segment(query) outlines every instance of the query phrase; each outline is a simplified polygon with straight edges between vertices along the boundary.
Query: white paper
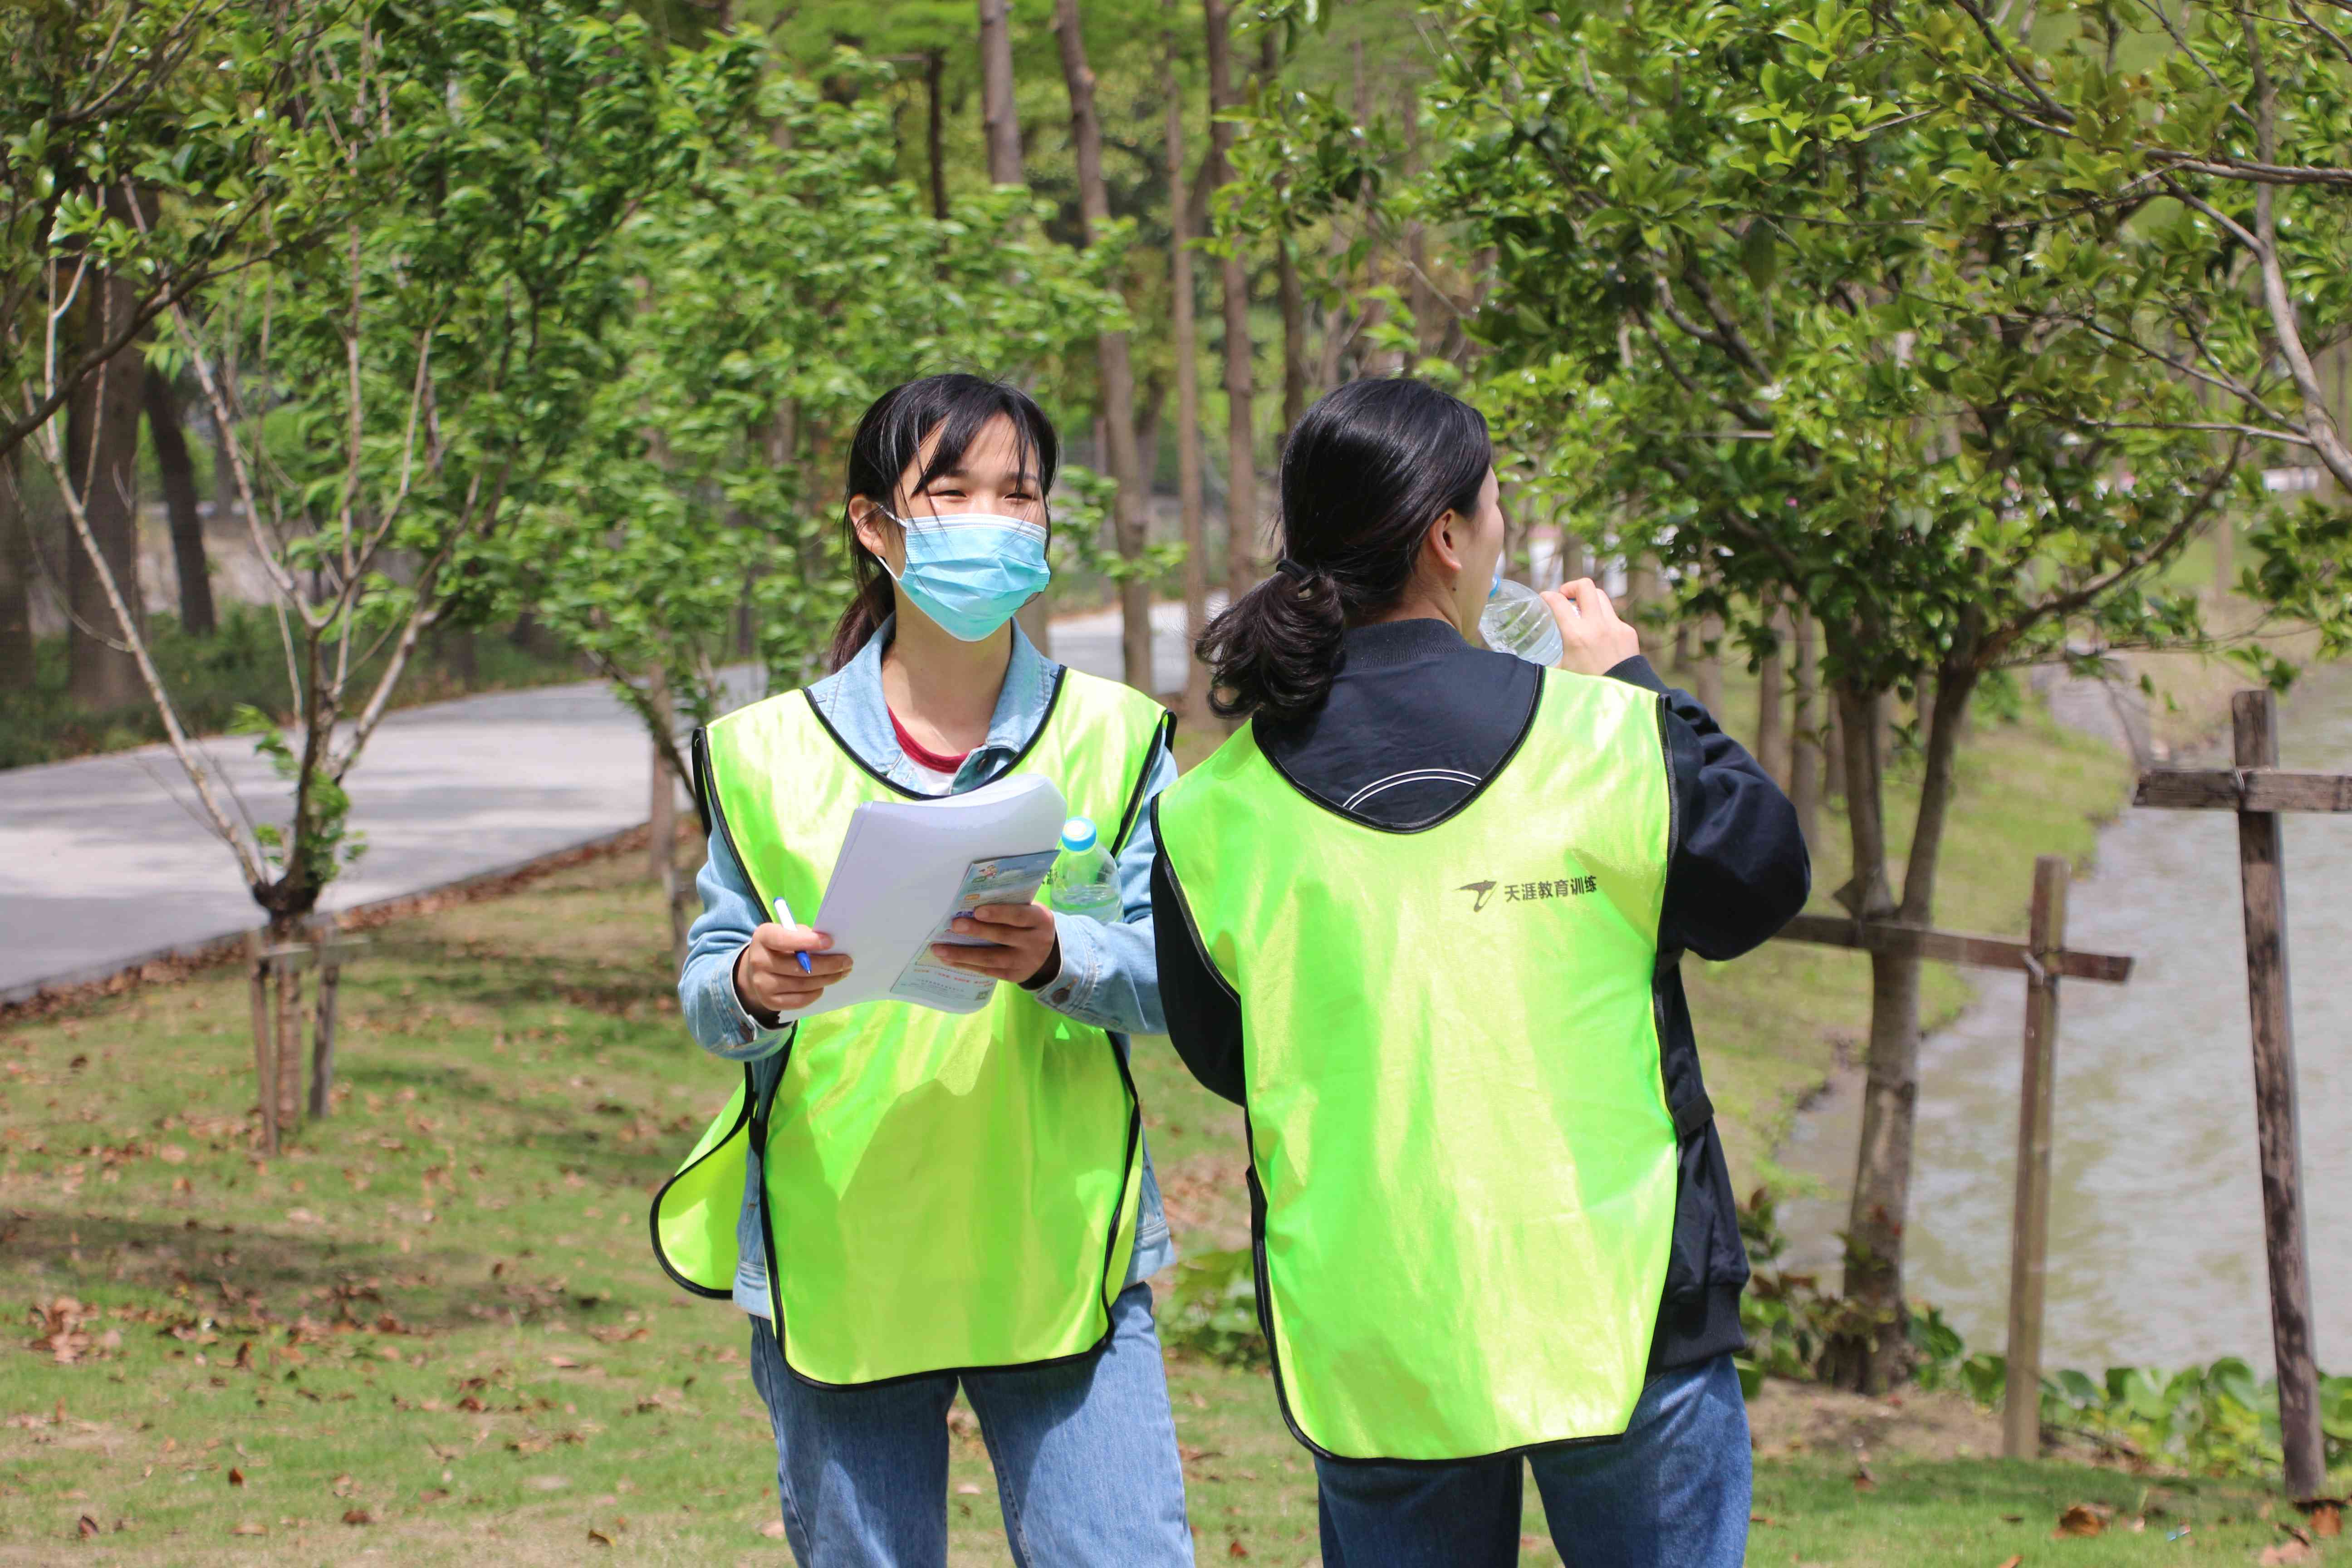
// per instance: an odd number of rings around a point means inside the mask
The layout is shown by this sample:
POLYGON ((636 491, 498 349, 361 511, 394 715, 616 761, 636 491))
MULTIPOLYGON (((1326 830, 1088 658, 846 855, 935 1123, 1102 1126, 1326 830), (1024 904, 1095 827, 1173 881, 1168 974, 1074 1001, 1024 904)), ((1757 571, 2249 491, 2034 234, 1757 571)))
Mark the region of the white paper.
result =
MULTIPOLYGON (((951 1013, 971 1013, 985 1005, 996 982, 940 963, 929 954, 932 942, 986 946, 946 931, 952 919, 981 904, 1030 902, 1052 865, 1066 813, 1065 799, 1050 779, 1030 773, 1007 778, 961 795, 923 801, 869 802, 856 808, 814 925, 856 962, 850 975, 825 989, 814 1005, 780 1015, 785 1020, 813 1016, 860 1003, 893 998, 951 1013)), ((777 918, 790 923, 790 911, 780 908, 777 918)))

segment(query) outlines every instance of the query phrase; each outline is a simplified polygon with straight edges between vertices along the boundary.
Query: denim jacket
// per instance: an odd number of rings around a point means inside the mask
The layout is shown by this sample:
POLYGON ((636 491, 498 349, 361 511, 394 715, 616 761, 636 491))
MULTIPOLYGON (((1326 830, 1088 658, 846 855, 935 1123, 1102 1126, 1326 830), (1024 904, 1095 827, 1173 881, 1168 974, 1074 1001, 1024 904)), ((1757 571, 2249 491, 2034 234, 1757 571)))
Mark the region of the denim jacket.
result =
MULTIPOLYGON (((1035 993, 1041 1003, 1079 1022, 1103 1027, 1124 1056, 1131 1035, 1163 1033, 1149 881, 1157 847, 1145 809, 1118 861, 1124 918, 1119 925, 1056 914, 1061 969, 1035 993)), ((696 880, 706 908, 692 926, 678 989, 687 1026, 708 1052, 728 1060, 754 1062, 753 1088, 762 1098, 775 1093, 789 1029, 766 1029, 744 1009, 732 981, 736 957, 763 917, 747 877, 719 834, 696 880)), ((836 734, 868 765, 902 787, 919 789, 917 773, 898 745, 881 682, 882 654, 895 633, 895 619, 886 620, 849 665, 808 690, 836 734)), ((956 775, 951 794, 989 783, 1024 751, 1045 717, 1060 668, 1037 651, 1015 624, 1010 661, 986 739, 970 753, 956 775)), ((751 1151, 744 1203, 738 1228, 739 1263, 733 1299, 747 1311, 764 1318, 771 1310, 756 1208, 762 1175, 759 1151, 751 1151)), ((1142 1185, 1129 1284, 1176 1261, 1147 1144, 1142 1151, 1142 1185)), ((1163 748, 1153 761, 1145 789, 1147 802, 1175 780, 1174 758, 1163 748)))

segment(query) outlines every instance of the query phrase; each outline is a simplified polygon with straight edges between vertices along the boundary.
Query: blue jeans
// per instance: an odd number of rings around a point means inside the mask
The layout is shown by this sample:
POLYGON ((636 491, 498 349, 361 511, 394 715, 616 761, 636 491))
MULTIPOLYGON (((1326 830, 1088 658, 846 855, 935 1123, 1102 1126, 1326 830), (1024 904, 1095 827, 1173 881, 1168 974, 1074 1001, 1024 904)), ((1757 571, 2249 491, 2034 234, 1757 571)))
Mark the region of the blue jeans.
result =
MULTIPOLYGON (((1625 1436, 1613 1443, 1551 1449, 1528 1456, 1555 1545, 1570 1568, 1738 1568, 1744 1559, 1749 1520, 1752 1458, 1744 1400, 1730 1355, 1662 1374, 1646 1384, 1625 1436)), ((1519 1560, 1522 1460, 1512 1457, 1434 1466, 1318 1461, 1323 1568, 1509 1568, 1519 1560)))
POLYGON ((752 1318, 752 1378, 770 1413, 779 1455, 780 1492, 788 1542, 800 1568, 940 1568, 947 1560, 948 1415, 960 1381, 974 1411, 996 1473, 1008 1540, 1018 1568, 1191 1568, 1193 1560, 1181 1465, 1148 1284, 1138 1282, 1115 1299, 1109 1342, 1093 1356, 1053 1366, 912 1378, 879 1385, 837 1389, 812 1386, 791 1374, 769 1321, 752 1318))

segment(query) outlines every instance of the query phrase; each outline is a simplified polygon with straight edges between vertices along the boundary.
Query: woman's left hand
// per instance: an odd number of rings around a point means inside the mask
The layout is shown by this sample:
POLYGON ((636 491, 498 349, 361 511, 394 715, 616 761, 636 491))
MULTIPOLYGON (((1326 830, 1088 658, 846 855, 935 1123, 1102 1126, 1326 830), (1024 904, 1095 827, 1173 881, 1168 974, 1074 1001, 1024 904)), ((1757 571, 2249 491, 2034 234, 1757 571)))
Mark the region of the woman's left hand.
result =
POLYGON ((992 905, 976 908, 970 916, 959 917, 950 928, 958 935, 981 939, 996 945, 973 947, 935 942, 931 952, 940 962, 963 971, 1022 984, 1052 978, 1048 965, 1057 962, 1055 920, 1051 910, 1031 902, 1024 905, 992 905))

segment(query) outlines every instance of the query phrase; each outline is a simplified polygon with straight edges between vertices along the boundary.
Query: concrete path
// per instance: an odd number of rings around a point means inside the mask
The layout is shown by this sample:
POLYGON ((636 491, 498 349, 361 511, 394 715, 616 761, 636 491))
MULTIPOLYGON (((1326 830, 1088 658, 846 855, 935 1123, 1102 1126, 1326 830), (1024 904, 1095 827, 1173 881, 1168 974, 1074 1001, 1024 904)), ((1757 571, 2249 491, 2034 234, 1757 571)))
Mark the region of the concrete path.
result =
MULTIPOLYGON (((331 887, 323 906, 337 910, 421 890, 576 846, 645 822, 649 806, 649 749, 639 723, 600 681, 458 700, 395 712, 385 720, 348 782, 366 854, 331 887)), ((167 747, 0 772, 0 1003, 100 977, 149 959, 199 947, 259 924, 260 916, 167 747)), ((201 744, 255 821, 283 820, 291 795, 242 738, 221 737, 201 744)), ((1116 612, 1056 621, 1055 656, 1076 668, 1115 678, 1119 668, 1119 626, 1116 612)), ((1155 609, 1155 673, 1162 691, 1181 687, 1185 661, 1181 605, 1155 609)))

